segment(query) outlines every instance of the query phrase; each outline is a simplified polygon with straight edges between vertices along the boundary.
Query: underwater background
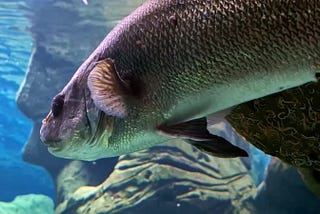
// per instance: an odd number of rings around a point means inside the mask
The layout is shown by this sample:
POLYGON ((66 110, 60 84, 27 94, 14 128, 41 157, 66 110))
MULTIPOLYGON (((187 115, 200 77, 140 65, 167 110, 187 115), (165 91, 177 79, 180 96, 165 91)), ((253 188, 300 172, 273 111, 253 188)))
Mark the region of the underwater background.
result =
POLYGON ((27 163, 22 160, 22 149, 29 136, 32 126, 32 121, 24 116, 18 109, 15 101, 17 92, 24 79, 27 69, 33 46, 32 36, 30 30, 31 25, 28 19, 28 12, 24 1, 16 1, 2 0, 0 4, 0 97, 1 108, 0 115, 0 151, 1 155, 0 164, 1 177, 0 182, 0 201, 12 201, 16 195, 30 193, 39 193, 48 195, 53 197, 54 191, 51 178, 42 168, 27 163))
POLYGON ((221 124, 211 128, 213 132, 218 132, 235 144, 240 145, 250 153, 250 158, 240 158, 228 160, 210 157, 180 142, 156 146, 147 150, 117 157, 90 162, 76 161, 57 158, 48 153, 46 147, 40 142, 39 133, 41 122, 49 110, 52 97, 64 86, 77 68, 95 48, 115 24, 141 4, 142 0, 92 0, 87 3, 80 0, 0 0, 0 190, 0 214, 17 213, 53 213, 54 205, 57 213, 152 213, 194 213, 318 213, 320 201, 306 186, 296 170, 267 155, 250 145, 237 135, 228 124, 221 124))

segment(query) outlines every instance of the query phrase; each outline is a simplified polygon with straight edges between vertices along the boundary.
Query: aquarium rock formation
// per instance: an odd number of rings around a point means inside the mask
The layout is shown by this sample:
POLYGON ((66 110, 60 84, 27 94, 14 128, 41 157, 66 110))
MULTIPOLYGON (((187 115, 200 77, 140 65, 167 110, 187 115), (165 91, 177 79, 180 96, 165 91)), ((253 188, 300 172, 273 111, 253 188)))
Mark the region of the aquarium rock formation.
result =
POLYGON ((311 214, 319 212, 320 206, 319 198, 316 197, 306 186, 300 175, 297 170, 293 167, 283 163, 276 158, 272 158, 272 160, 268 168, 267 175, 262 188, 256 198, 252 202, 258 214, 281 213, 302 213, 300 212, 311 214))
POLYGON ((7 214, 31 214, 29 213, 36 214, 54 214, 54 203, 52 199, 44 195, 28 194, 29 195, 24 195, 18 196, 11 202, 0 202, 0 213, 7 214))
POLYGON ((244 211, 249 208, 245 206, 246 200, 256 194, 256 190, 255 185, 247 169, 239 159, 227 160, 211 157, 196 150, 189 145, 179 142, 173 142, 160 146, 156 146, 147 150, 126 155, 121 156, 113 172, 101 185, 94 187, 85 186, 78 189, 63 202, 57 206, 57 212, 62 214, 73 213, 143 213, 147 210, 153 209, 152 213, 163 213, 167 212, 174 213, 208 213, 209 209, 212 213, 221 213, 230 212, 236 210, 244 211))

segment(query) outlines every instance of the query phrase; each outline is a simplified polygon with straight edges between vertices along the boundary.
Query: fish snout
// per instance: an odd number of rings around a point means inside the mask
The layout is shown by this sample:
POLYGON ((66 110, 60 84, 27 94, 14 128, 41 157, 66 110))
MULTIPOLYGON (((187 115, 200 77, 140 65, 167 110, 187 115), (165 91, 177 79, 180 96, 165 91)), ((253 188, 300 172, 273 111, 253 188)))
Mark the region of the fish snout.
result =
POLYGON ((60 144, 61 146, 62 139, 56 136, 58 136, 58 135, 54 133, 49 131, 48 128, 43 125, 40 130, 40 138, 43 143, 50 147, 59 147, 60 144))
POLYGON ((50 147, 59 147, 57 146, 61 145, 61 141, 60 139, 46 138, 42 136, 40 136, 41 141, 45 144, 50 147))

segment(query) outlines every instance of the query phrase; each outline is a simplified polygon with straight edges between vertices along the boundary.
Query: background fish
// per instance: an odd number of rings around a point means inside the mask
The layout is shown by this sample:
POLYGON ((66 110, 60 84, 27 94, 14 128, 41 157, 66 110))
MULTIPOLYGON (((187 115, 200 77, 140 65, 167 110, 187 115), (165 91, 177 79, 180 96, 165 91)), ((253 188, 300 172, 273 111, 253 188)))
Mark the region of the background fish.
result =
POLYGON ((246 152, 232 145, 222 138, 211 134, 207 131, 205 116, 227 109, 238 104, 317 80, 319 69, 318 63, 319 55, 320 1, 291 1, 287 0, 267 1, 231 0, 221 1, 199 0, 170 0, 154 1, 150 0, 144 4, 114 28, 78 70, 63 90, 53 99, 51 111, 43 123, 41 130, 41 138, 49 147, 49 151, 60 157, 89 160, 119 155, 143 149, 176 138, 184 139, 201 150, 216 156, 225 157, 247 156, 246 152))

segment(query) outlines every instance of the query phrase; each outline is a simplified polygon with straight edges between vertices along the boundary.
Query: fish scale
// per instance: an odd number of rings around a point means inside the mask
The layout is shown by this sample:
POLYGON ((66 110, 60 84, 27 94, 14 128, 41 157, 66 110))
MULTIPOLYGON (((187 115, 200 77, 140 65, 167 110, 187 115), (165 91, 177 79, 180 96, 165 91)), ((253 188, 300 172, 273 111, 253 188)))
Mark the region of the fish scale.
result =
POLYGON ((177 124, 190 120, 192 125, 198 119, 239 104, 316 80, 315 74, 319 72, 320 40, 320 1, 304 0, 164 0, 149 0, 118 24, 106 37, 98 47, 77 71, 74 77, 61 93, 66 94, 71 93, 75 80, 80 81, 84 88, 90 83, 91 97, 109 117, 115 117, 111 136, 108 140, 109 150, 104 156, 117 155, 146 148, 171 138, 159 134, 156 129, 164 124, 177 124), (111 96, 105 96, 106 104, 102 105, 101 91, 96 93, 95 90, 103 90, 103 85, 96 88, 96 77, 101 75, 91 75, 98 70, 92 64, 107 60, 114 65, 105 69, 105 75, 113 77, 111 87, 104 87, 116 91, 104 92, 111 96), (112 106, 118 100, 125 102, 112 106), (113 76, 119 76, 118 80, 113 76))
MULTIPOLYGON (((295 67, 295 61, 300 61, 296 67, 309 68, 319 56, 319 45, 316 41, 319 36, 318 30, 319 26, 319 8, 320 4, 315 1, 297 1, 293 4, 288 1, 185 1, 181 4, 177 1, 151 1, 145 5, 147 9, 137 12, 139 18, 131 25, 131 19, 124 20, 124 28, 119 30, 120 34, 117 38, 117 42, 114 46, 117 50, 108 51, 103 55, 114 59, 120 75, 122 71, 131 70, 137 78, 142 79, 145 84, 145 100, 150 101, 146 104, 162 112, 170 112, 173 106, 187 98, 198 96, 200 91, 211 90, 213 84, 221 84, 230 85, 234 82, 257 71, 266 76, 271 72, 280 73, 282 68, 295 67), (138 40, 142 40, 144 48, 131 48, 127 52, 128 46, 138 40), (305 36, 305 32, 313 31, 312 36, 305 36), (161 8, 153 11, 154 7, 161 8), (123 55, 114 53, 127 53, 123 55)), ((280 89, 274 89, 276 93, 280 89)), ((167 118, 173 116, 168 114, 167 118)))

